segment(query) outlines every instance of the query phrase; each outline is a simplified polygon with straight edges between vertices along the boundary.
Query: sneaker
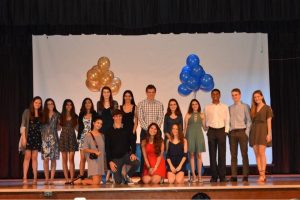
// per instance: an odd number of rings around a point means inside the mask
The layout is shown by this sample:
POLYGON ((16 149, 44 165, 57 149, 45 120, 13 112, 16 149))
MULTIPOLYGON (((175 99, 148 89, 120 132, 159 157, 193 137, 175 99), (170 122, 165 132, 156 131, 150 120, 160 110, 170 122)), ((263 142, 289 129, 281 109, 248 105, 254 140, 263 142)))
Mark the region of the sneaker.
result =
POLYGON ((131 178, 131 176, 130 178, 127 174, 124 178, 125 182, 125 184, 131 185, 134 184, 134 183, 131 178))

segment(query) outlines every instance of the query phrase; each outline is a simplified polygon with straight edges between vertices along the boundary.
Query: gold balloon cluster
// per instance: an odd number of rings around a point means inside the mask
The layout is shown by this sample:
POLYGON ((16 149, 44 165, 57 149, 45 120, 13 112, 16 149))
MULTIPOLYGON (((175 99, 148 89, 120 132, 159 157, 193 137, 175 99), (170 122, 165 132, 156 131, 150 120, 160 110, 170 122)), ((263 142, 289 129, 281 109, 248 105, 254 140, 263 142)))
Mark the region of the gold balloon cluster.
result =
POLYGON ((98 92, 104 86, 109 86, 111 90, 113 95, 117 94, 121 86, 121 82, 120 78, 116 77, 114 77, 114 73, 113 72, 109 70, 110 66, 110 60, 106 57, 100 57, 97 64, 90 69, 88 70, 87 74, 86 85, 89 90, 93 92, 98 92))

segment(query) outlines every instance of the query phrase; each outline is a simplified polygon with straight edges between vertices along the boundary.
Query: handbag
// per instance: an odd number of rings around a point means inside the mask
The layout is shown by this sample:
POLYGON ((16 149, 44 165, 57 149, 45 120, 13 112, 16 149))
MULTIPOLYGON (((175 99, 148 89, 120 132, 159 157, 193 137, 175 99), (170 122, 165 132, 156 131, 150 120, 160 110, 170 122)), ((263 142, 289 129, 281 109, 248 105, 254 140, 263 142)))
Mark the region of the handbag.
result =
MULTIPOLYGON (((90 159, 93 160, 98 158, 98 155, 94 153, 90 153, 89 156, 90 159)), ((94 137, 91 131, 90 133, 91 135, 95 144, 95 145, 98 150, 98 146, 94 137)))

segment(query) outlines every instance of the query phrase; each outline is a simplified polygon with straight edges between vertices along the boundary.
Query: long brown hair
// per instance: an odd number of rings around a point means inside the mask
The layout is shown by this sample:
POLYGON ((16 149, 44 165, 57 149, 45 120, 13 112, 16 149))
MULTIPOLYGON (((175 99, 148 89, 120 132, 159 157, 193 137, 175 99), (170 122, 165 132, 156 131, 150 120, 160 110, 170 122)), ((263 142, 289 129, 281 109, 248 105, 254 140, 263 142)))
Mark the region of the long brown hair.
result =
POLYGON ((54 113, 58 113, 58 111, 57 111, 55 103, 53 99, 51 98, 47 98, 45 102, 44 103, 43 115, 42 119, 42 123, 45 124, 49 122, 49 111, 47 103, 48 105, 48 102, 52 102, 54 106, 53 111, 54 113))
POLYGON ((196 99, 192 99, 189 105, 188 112, 189 114, 193 113, 192 103, 195 102, 197 102, 198 106, 198 110, 197 110, 200 114, 201 110, 201 106, 198 100, 196 99))
POLYGON ((173 98, 169 100, 168 105, 168 106, 167 110, 166 115, 169 116, 172 114, 170 107, 170 103, 173 102, 175 102, 177 106, 176 110, 175 111, 175 115, 177 116, 181 116, 182 114, 177 100, 173 98))
POLYGON ((71 109, 70 114, 72 122, 73 127, 76 127, 77 123, 78 116, 76 115, 75 111, 75 107, 73 101, 70 99, 66 99, 63 104, 62 108, 62 112, 60 118, 60 125, 63 126, 66 124, 67 118, 67 112, 66 107, 67 103, 71 103, 72 108, 71 109))
POLYGON ((100 97, 100 101, 98 101, 98 108, 101 110, 105 109, 104 108, 104 98, 103 94, 104 90, 109 90, 110 94, 109 100, 110 104, 110 109, 114 109, 114 104, 112 95, 112 91, 111 91, 110 87, 106 86, 104 86, 101 91, 100 97))
POLYGON ((182 130, 181 132, 182 129, 180 124, 174 124, 171 126, 170 137, 171 135, 171 140, 174 140, 174 135, 172 131, 173 127, 176 126, 177 126, 178 130, 178 138, 180 143, 184 143, 184 135, 182 130))
POLYGON ((43 113, 42 106, 42 100, 40 96, 35 96, 32 100, 29 106, 30 114, 30 120, 33 120, 35 118, 35 114, 34 103, 36 100, 40 100, 41 101, 41 105, 39 109, 38 110, 38 117, 40 121, 42 118, 43 113))
POLYGON ((257 111, 257 104, 254 100, 254 95, 257 94, 261 95, 263 97, 262 100, 263 103, 266 104, 265 100, 263 96, 263 94, 261 90, 257 90, 253 92, 252 97, 251 111, 250 115, 251 113, 251 116, 252 120, 255 116, 257 111))
POLYGON ((86 102, 89 101, 91 102, 91 106, 90 113, 91 113, 95 112, 94 105, 92 99, 88 97, 86 97, 82 102, 81 109, 80 107, 80 112, 79 116, 81 115, 85 115, 87 114, 87 110, 85 106, 86 102))
POLYGON ((150 137, 150 133, 149 131, 152 126, 155 126, 157 130, 157 132, 155 136, 154 137, 153 142, 155 153, 156 156, 160 156, 161 152, 161 146, 163 141, 162 136, 161 130, 160 130, 159 126, 155 123, 151 123, 148 127, 147 133, 146 136, 146 143, 149 143, 150 137))

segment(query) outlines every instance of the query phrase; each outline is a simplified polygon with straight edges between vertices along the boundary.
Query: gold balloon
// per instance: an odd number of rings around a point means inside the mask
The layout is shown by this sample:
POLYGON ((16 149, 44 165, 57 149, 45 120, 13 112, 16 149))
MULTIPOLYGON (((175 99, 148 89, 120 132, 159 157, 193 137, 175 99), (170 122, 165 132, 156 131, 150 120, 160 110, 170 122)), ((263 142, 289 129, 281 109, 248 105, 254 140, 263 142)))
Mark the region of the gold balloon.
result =
POLYGON ((97 81, 99 82, 101 75, 98 70, 91 68, 93 69, 90 69, 87 73, 87 79, 90 81, 97 81))
POLYGON ((110 64, 110 60, 106 57, 100 57, 98 61, 98 66, 100 67, 101 71, 105 72, 109 70, 110 64))
POLYGON ((120 88, 118 87, 119 86, 114 83, 113 82, 110 86, 110 88, 112 92, 113 95, 116 95, 118 92, 120 88))
POLYGON ((111 82, 112 84, 112 80, 114 77, 114 73, 112 71, 108 71, 103 75, 101 76, 100 81, 102 85, 106 86, 110 86, 111 82))
POLYGON ((94 92, 99 92, 101 87, 101 83, 98 81, 91 81, 87 79, 85 83, 87 88, 91 91, 94 92))
POLYGON ((116 77, 115 76, 112 80, 112 83, 115 83, 120 89, 121 85, 121 81, 120 78, 116 77))
POLYGON ((103 72, 98 65, 96 65, 92 67, 93 70, 97 70, 99 72, 100 76, 104 73, 103 72))

